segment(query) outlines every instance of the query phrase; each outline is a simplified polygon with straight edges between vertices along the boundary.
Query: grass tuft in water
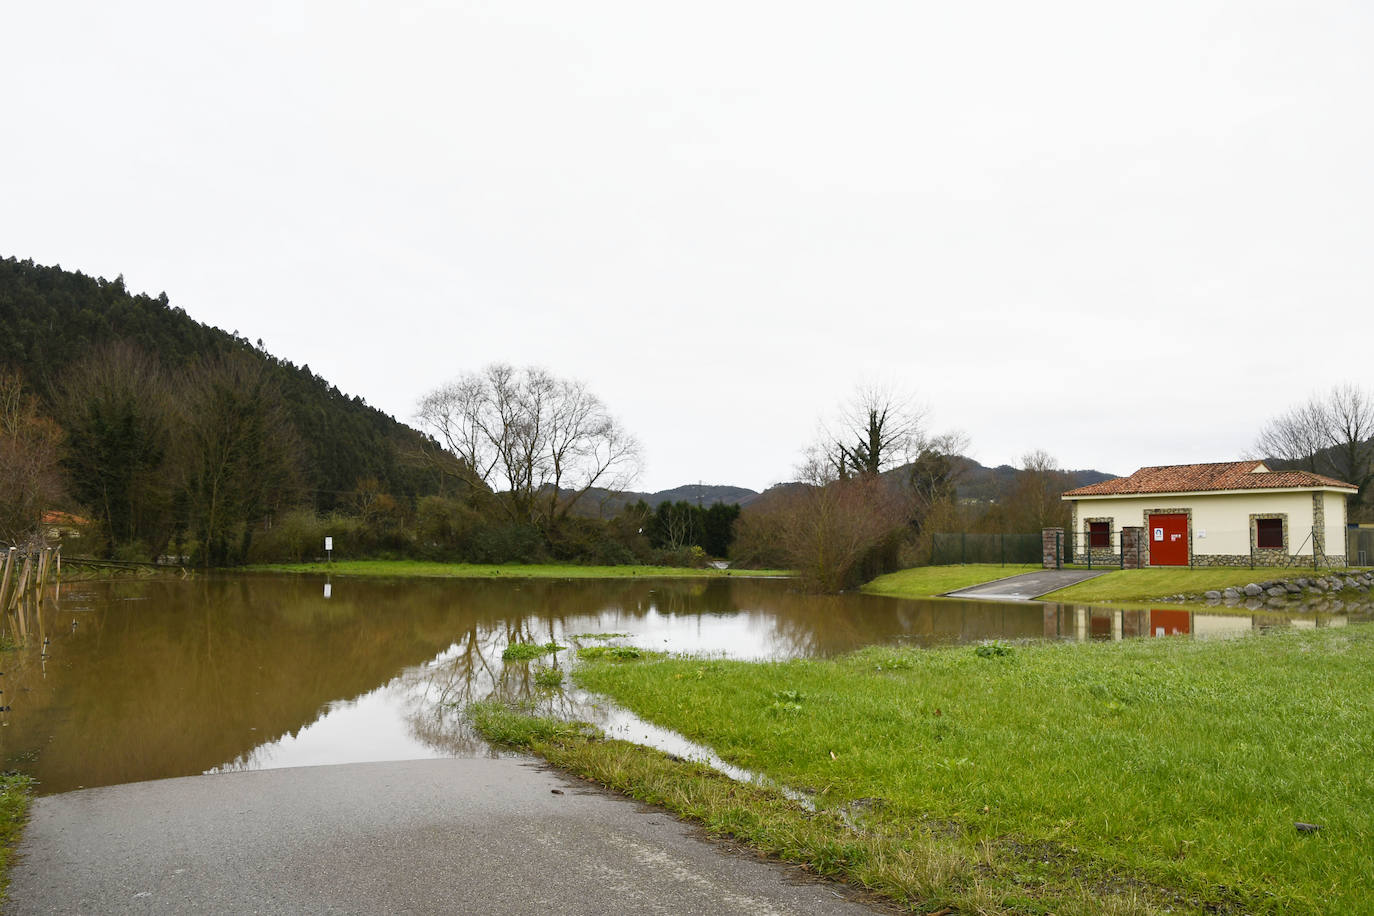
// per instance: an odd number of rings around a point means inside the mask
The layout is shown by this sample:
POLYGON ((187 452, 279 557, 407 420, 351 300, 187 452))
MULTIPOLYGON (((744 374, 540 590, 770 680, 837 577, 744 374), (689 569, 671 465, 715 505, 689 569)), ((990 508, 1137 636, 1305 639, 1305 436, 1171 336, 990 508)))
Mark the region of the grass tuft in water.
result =
POLYGON ((640 659, 653 654, 637 648, 628 646, 590 646, 577 649, 577 657, 582 660, 592 660, 605 659, 615 661, 628 661, 640 659))
POLYGON ((599 738, 602 733, 588 722, 568 721, 535 715, 529 705, 513 706, 494 701, 481 701, 467 705, 465 714, 474 727, 491 743, 508 747, 529 747, 553 741, 585 741, 599 738))
POLYGON ((545 644, 527 643, 512 643, 505 648, 502 653, 503 660, 512 661, 524 661, 538 658, 561 651, 566 647, 551 641, 545 644))
POLYGON ((564 672, 558 669, 549 667, 538 669, 534 676, 534 680, 537 686, 547 689, 557 689, 561 688, 565 677, 564 672))
POLYGON ((629 637, 630 633, 618 632, 603 632, 601 633, 588 633, 576 634, 568 638, 577 641, 602 641, 629 637))

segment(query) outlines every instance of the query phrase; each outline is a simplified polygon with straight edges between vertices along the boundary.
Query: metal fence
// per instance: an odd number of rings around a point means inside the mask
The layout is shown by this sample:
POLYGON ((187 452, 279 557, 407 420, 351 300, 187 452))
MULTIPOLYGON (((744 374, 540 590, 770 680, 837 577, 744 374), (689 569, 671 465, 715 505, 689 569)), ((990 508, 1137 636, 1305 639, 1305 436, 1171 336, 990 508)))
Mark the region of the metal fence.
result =
POLYGON ((1042 538, 1040 534, 994 533, 934 533, 932 537, 932 552, 931 565, 947 565, 971 563, 982 564, 1038 564, 1042 562, 1042 538))
POLYGON ((1058 535, 1058 546, 1057 555, 1060 559, 1059 567, 1108 568, 1123 568, 1130 564, 1136 567, 1144 566, 1147 558, 1143 554, 1149 548, 1142 544, 1136 544, 1131 552, 1135 555, 1128 558, 1123 547, 1122 533, 1118 528, 1104 532, 1092 533, 1070 530, 1058 535))
POLYGON ((1347 545, 1346 552, 1348 564, 1358 566, 1368 566, 1374 563, 1374 529, 1368 528, 1348 528, 1346 534, 1347 545))

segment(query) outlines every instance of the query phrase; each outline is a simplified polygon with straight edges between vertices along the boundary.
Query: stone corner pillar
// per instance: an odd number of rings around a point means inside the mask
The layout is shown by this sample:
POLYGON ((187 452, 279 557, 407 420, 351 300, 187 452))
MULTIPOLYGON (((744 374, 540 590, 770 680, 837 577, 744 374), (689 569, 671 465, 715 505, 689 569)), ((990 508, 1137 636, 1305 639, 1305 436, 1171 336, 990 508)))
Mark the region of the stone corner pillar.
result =
POLYGON ((1134 569, 1143 568, 1149 565, 1148 546, 1144 526, 1126 526, 1121 528, 1122 568, 1127 569, 1134 569))
POLYGON ((1042 529, 1042 559, 1044 568, 1059 568, 1062 562, 1062 555, 1064 544, 1064 529, 1060 527, 1042 529))

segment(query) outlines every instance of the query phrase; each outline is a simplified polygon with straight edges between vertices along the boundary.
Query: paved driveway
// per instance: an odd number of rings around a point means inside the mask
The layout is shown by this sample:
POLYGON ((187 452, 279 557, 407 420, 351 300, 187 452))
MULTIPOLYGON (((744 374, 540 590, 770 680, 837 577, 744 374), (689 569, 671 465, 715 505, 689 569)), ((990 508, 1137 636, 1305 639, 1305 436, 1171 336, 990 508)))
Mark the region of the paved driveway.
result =
POLYGON ((946 596, 984 600, 1028 601, 1052 591, 1072 585, 1103 574, 1106 570, 1057 570, 1048 569, 1014 576, 947 593, 946 596))
POLYGON ((506 758, 429 760, 256 771, 156 781, 74 792, 37 799, 13 871, 6 914, 219 913, 353 913, 576 914, 872 914, 843 887, 811 880, 798 870, 727 851, 671 817, 542 768, 532 761, 506 758))

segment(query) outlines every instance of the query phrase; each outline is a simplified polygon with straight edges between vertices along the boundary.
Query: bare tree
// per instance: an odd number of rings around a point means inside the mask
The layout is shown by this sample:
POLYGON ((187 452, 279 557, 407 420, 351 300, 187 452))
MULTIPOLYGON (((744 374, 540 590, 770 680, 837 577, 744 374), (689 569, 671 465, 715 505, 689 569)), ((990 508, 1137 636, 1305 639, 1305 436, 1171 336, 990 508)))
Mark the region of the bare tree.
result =
POLYGON ((65 372, 54 394, 55 410, 68 436, 64 463, 70 472, 73 494, 99 520, 105 536, 107 553, 112 555, 117 544, 141 542, 152 559, 172 536, 174 489, 168 467, 176 428, 168 379, 151 357, 127 341, 114 341, 98 347, 65 372))
POLYGON ((1329 449, 1326 459, 1335 476, 1359 487, 1361 496, 1365 495, 1374 477, 1374 395, 1353 385, 1347 384, 1335 387, 1330 394, 1327 403, 1329 449))
POLYGON ((516 519, 552 527, 592 488, 621 489, 638 473, 640 451, 637 441, 620 426, 597 396, 580 381, 560 379, 539 368, 516 369, 504 364, 494 364, 479 373, 468 373, 422 397, 416 414, 422 425, 490 487, 503 490, 516 519))
POLYGON ((1274 418, 1262 429, 1254 449, 1260 456, 1275 459, 1313 472, 1317 471, 1318 453, 1328 445, 1328 420, 1326 406, 1315 396, 1305 403, 1292 408, 1274 418))
POLYGON ((1374 394, 1350 383, 1334 387, 1324 396, 1313 396, 1306 402, 1275 417, 1262 429, 1255 446, 1258 455, 1315 472, 1327 474, 1357 486, 1361 492, 1351 502, 1357 504, 1367 495, 1374 478, 1374 394))
POLYGON ((288 414, 283 396, 263 363, 240 353, 213 359, 187 372, 180 381, 177 467, 180 473, 189 525, 201 564, 214 565, 243 560, 248 555, 255 523, 299 494, 300 442, 288 414))
POLYGON ((955 502, 957 484, 967 469, 967 463, 961 456, 968 446, 968 439, 963 433, 954 432, 933 437, 926 441, 908 468, 908 485, 911 495, 911 526, 919 532, 937 505, 955 502))
POLYGON ((873 476, 908 462, 926 443, 923 432, 924 410, 909 396, 890 386, 865 385, 858 388, 849 402, 842 407, 837 419, 825 427, 821 444, 814 449, 812 460, 820 460, 830 467, 826 475, 841 479, 853 476, 873 476))
POLYGON ((62 496, 62 481, 58 461, 58 450, 63 435, 57 425, 38 414, 36 401, 25 392, 21 378, 16 372, 2 372, 0 376, 0 538, 14 545, 32 536, 40 527, 43 514, 62 496))
POLYGON ((1004 523, 1015 530, 1038 532, 1047 527, 1066 525, 1070 510, 1060 497, 1069 487, 1069 478, 1050 454, 1042 449, 1035 449, 1022 457, 1022 467, 1013 478, 1009 492, 1004 498, 1004 523))
POLYGON ((818 591, 837 592, 876 572, 865 568, 887 547, 895 548, 905 529, 906 510, 898 493, 874 475, 832 481, 820 486, 808 486, 789 496, 777 511, 777 527, 790 566, 798 571, 807 586, 818 591))

